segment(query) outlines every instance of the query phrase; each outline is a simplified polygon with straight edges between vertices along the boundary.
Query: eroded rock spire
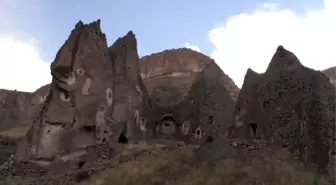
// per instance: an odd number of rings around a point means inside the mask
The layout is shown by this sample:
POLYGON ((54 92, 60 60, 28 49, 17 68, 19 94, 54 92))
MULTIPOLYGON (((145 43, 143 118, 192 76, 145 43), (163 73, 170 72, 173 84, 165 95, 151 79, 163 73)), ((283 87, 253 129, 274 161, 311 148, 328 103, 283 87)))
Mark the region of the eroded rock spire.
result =
POLYGON ((89 24, 84 24, 80 21, 78 22, 65 43, 60 49, 51 65, 52 82, 50 86, 50 90, 44 103, 43 107, 37 114, 32 127, 28 132, 25 143, 22 145, 18 153, 17 158, 23 160, 39 159, 50 160, 96 143, 100 143, 108 139, 110 132, 106 132, 107 126, 107 116, 111 114, 113 103, 113 68, 104 34, 100 31, 100 22, 99 20, 89 24))

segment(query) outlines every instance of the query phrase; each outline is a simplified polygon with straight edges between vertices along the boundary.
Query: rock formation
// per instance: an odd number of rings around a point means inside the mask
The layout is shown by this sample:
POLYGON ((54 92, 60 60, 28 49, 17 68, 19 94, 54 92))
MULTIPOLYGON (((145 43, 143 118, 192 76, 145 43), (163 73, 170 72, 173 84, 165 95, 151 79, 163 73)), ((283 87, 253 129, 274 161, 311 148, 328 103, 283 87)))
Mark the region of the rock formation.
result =
POLYGON ((135 36, 131 31, 125 36, 117 40, 109 49, 112 60, 114 64, 114 84, 115 88, 114 99, 114 106, 112 116, 112 118, 115 124, 115 139, 122 143, 135 142, 142 140, 144 132, 139 128, 143 126, 143 121, 140 120, 140 111, 142 108, 143 97, 146 96, 146 91, 139 72, 139 58, 137 50, 137 42, 135 36))
POLYGON ((329 80, 326 76, 319 72, 303 66, 295 55, 279 45, 265 73, 259 74, 249 69, 246 74, 243 86, 241 90, 235 107, 234 114, 235 118, 233 128, 229 136, 233 138, 238 138, 247 140, 254 139, 263 139, 272 144, 289 148, 293 155, 298 157, 306 163, 314 162, 322 171, 327 171, 334 178, 335 159, 335 90, 329 82, 329 80))
POLYGON ((108 117, 112 112, 113 102, 113 65, 110 58, 105 36, 100 29, 100 20, 85 26, 81 21, 77 23, 75 28, 71 33, 65 44, 61 47, 51 65, 52 82, 50 85, 50 89, 41 109, 37 113, 32 126, 28 132, 25 141, 20 148, 16 156, 19 160, 29 159, 50 160, 60 156, 75 152, 85 147, 96 143, 100 143, 108 139, 110 133, 107 129, 108 117))
POLYGON ((27 92, 13 91, 0 89, 0 130, 8 129, 17 126, 21 124, 28 124, 32 122, 31 119, 34 114, 34 112, 38 110, 42 105, 45 100, 48 91, 49 85, 45 85, 40 88, 33 93, 27 92))
POLYGON ((171 142, 182 141, 189 143, 201 144, 226 135, 228 124, 232 122, 232 114, 236 95, 239 90, 228 76, 209 57, 188 49, 179 49, 167 51, 139 58, 137 51, 137 42, 135 36, 131 31, 116 41, 111 47, 107 47, 105 35, 100 31, 100 20, 89 24, 84 24, 80 21, 60 49, 51 65, 52 82, 36 91, 26 117, 27 122, 32 122, 32 126, 28 132, 15 157, 19 161, 27 161, 43 165, 53 164, 58 159, 66 160, 73 158, 88 157, 88 153, 97 150, 105 150, 113 155, 114 151, 108 147, 121 143, 136 143, 141 141, 154 142, 171 142))
POLYGON ((181 140, 185 142, 194 142, 198 143, 206 141, 211 141, 219 135, 224 135, 227 129, 227 125, 231 122, 231 114, 233 110, 235 93, 239 90, 234 84, 232 80, 218 67, 212 59, 202 54, 189 49, 180 49, 168 50, 140 58, 140 71, 149 96, 148 102, 149 106, 144 107, 143 112, 143 117, 148 127, 150 138, 167 138, 175 140, 181 140))
POLYGON ((21 123, 23 119, 22 119, 24 112, 24 106, 25 108, 28 102, 31 97, 31 93, 26 92, 12 91, 8 90, 0 89, 0 130, 7 129, 12 127, 21 123))
POLYGON ((336 86, 336 67, 331 67, 329 68, 322 71, 322 72, 329 77, 330 81, 334 86, 335 88, 336 86))

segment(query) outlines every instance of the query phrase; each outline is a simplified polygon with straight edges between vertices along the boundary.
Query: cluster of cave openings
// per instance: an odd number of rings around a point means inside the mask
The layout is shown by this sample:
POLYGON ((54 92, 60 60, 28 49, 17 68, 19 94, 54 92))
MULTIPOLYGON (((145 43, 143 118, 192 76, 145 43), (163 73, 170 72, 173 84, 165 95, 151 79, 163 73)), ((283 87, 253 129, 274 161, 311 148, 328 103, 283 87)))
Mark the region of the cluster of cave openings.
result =
POLYGON ((160 131, 162 133, 168 135, 172 135, 176 133, 177 131, 177 127, 176 120, 173 116, 169 114, 170 115, 166 115, 162 117, 159 125, 160 131))

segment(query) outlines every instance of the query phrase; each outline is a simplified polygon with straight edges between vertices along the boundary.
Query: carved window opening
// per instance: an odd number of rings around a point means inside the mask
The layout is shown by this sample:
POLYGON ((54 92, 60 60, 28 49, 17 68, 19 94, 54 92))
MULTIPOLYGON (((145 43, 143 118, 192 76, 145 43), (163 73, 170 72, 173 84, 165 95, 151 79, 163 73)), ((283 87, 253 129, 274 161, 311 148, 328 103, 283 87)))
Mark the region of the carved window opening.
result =
POLYGON ((161 120, 161 125, 160 123, 161 132, 165 134, 170 135, 176 132, 176 122, 174 117, 170 115, 166 115, 168 116, 164 116, 161 120))
POLYGON ((83 167, 86 162, 87 161, 79 161, 77 165, 77 169, 81 169, 83 167))
POLYGON ((206 142, 209 143, 213 142, 214 139, 213 136, 207 136, 206 142))
POLYGON ((213 116, 209 116, 208 123, 210 125, 214 124, 213 123, 213 116))
POLYGON ((83 127, 85 131, 90 133, 91 132, 95 132, 96 131, 95 126, 91 125, 87 125, 83 126, 83 127))
POLYGON ((111 99, 112 99, 112 92, 110 91, 108 91, 108 98, 111 99))
POLYGON ((77 74, 79 75, 83 75, 84 74, 84 70, 80 68, 78 69, 77 70, 77 74))
POLYGON ((66 91, 62 92, 60 92, 60 97, 62 101, 70 101, 69 93, 66 91))
POLYGON ((200 128, 197 128, 195 134, 195 138, 197 139, 201 139, 202 137, 202 132, 200 128))
POLYGON ((99 109, 100 112, 103 112, 105 109, 102 105, 99 109))

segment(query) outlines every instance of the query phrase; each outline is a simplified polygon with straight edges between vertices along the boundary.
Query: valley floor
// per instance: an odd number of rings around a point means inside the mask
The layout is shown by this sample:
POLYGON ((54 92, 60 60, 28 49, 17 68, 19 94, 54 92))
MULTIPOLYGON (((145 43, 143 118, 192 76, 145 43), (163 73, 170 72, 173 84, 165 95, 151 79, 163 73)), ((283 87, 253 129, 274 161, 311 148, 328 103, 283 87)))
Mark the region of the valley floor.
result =
POLYGON ((119 153, 104 165, 96 165, 94 171, 84 167, 80 170, 71 172, 71 180, 67 180, 68 174, 64 174, 48 176, 41 178, 29 178, 17 176, 7 177, 1 184, 7 185, 26 184, 63 184, 100 185, 178 185, 229 185, 233 184, 238 185, 323 185, 332 184, 322 175, 314 171, 312 167, 306 166, 299 162, 293 160, 285 149, 267 150, 267 153, 263 150, 256 151, 240 150, 235 156, 225 156, 212 163, 201 162, 200 158, 195 155, 195 147, 182 145, 177 147, 170 148, 162 145, 132 145, 119 146, 119 153))

